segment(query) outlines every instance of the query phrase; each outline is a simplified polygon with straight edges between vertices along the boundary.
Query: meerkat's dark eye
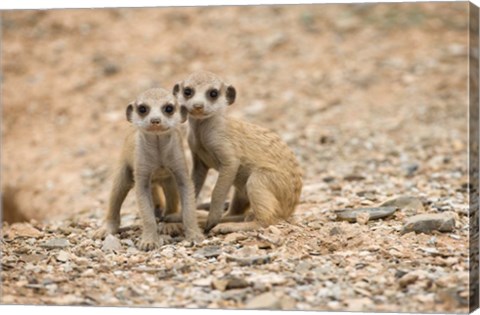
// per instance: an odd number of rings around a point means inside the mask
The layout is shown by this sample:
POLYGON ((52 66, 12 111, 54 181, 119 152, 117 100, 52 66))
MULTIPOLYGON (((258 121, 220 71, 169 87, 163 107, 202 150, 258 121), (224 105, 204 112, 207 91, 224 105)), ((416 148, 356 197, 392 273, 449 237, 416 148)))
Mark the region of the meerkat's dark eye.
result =
POLYGON ((188 87, 184 89, 183 93, 185 97, 189 97, 193 96, 194 92, 193 89, 192 89, 188 87))
POLYGON ((145 114, 148 110, 148 109, 145 105, 142 105, 138 106, 138 112, 141 114, 145 114))
POLYGON ((173 113, 175 109, 173 105, 171 104, 167 104, 164 108, 164 112, 168 114, 172 114, 173 113))
POLYGON ((213 89, 209 91, 209 95, 212 99, 216 99, 217 98, 219 93, 218 94, 218 90, 214 89, 213 89))

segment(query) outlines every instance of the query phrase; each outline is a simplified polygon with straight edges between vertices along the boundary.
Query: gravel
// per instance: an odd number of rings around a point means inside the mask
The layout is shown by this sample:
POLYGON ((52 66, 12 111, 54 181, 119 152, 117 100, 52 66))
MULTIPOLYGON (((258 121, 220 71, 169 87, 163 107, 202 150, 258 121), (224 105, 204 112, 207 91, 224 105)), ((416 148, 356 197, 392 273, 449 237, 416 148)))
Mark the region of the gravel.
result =
MULTIPOLYGON (((468 3, 433 3, 267 7, 235 7, 102 10, 62 10, 2 12, 3 99, 2 134, 2 177, 10 211, 6 218, 27 218, 26 222, 3 224, 1 245, 2 287, 1 304, 186 307, 201 308, 256 308, 335 311, 468 313, 469 245, 467 85, 468 53, 468 3), (121 232, 104 241, 91 239, 104 218, 115 165, 128 124, 124 118, 125 107, 135 94, 153 86, 170 87, 194 70, 204 68, 217 73, 237 88, 238 101, 227 109, 229 115, 275 130, 291 146, 304 170, 304 183, 300 203, 292 218, 273 227, 224 235, 210 235, 201 244, 187 244, 180 235, 155 251, 144 252, 136 248, 141 232, 134 194, 130 193, 123 205, 121 232), (399 208, 387 218, 372 219, 372 215, 361 214, 359 222, 336 221, 337 209, 377 208, 386 206, 399 208), (411 230, 409 223, 423 215, 436 215, 435 228, 411 230)), ((208 202, 216 179, 216 172, 210 172, 199 198, 201 203, 208 202)))

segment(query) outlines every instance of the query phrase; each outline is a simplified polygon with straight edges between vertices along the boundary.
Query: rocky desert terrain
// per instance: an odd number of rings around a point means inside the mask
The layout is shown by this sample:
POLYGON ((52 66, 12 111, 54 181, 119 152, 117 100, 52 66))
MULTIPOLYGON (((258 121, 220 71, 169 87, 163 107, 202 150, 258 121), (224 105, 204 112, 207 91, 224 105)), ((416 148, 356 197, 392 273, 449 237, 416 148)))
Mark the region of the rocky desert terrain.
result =
MULTIPOLYGON (((452 3, 358 4, 222 7, 2 11, 1 16, 2 38, 2 157, 1 164, 3 203, 1 304, 101 305, 191 308, 263 308, 267 309, 408 312, 467 312, 469 295, 468 116, 468 2, 452 3), (91 239, 105 215, 112 174, 129 123, 125 120, 125 106, 145 89, 158 86, 169 88, 198 68, 213 71, 237 87, 237 99, 228 114, 274 130, 293 149, 305 173, 301 201, 291 220, 262 230, 221 235, 210 235, 201 244, 189 244, 180 235, 158 250, 143 253, 135 247, 141 232, 133 193, 129 195, 122 209, 122 232, 102 240, 91 239)), ((207 203, 217 175, 211 172, 200 198, 207 203)))

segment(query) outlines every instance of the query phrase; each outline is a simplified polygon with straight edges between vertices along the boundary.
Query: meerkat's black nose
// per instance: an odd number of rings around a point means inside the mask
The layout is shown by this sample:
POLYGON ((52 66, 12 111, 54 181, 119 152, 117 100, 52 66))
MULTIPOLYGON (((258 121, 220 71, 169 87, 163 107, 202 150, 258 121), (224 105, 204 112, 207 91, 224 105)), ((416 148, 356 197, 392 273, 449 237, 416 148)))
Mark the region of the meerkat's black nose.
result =
POLYGON ((161 119, 159 118, 151 118, 151 123, 154 124, 159 124, 161 123, 161 119))
POLYGON ((201 103, 197 103, 193 105, 194 109, 203 109, 204 105, 201 103))

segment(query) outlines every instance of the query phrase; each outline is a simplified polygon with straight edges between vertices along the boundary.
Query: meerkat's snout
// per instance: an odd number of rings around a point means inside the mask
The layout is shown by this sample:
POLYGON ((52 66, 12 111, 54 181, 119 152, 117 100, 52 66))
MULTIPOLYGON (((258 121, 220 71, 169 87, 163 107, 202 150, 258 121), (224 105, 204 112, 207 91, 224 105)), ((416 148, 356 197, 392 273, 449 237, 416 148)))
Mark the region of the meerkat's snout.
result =
POLYGON ((162 124, 162 119, 159 117, 152 117, 150 120, 150 124, 149 129, 158 130, 168 129, 168 126, 164 126, 163 122, 162 124))
POLYGON ((151 121, 151 124, 155 125, 159 125, 161 123, 161 119, 159 118, 151 118, 150 123, 151 121))
POLYGON ((204 108, 204 104, 202 103, 197 103, 193 104, 193 109, 196 110, 200 110, 204 108))
POLYGON ((205 107, 203 103, 195 103, 192 105, 192 109, 189 111, 192 116, 203 116, 206 114, 204 109, 205 107))
POLYGON ((159 132, 166 131, 169 129, 169 126, 166 126, 162 124, 162 119, 158 117, 154 117, 150 119, 150 124, 147 128, 147 131, 155 132, 159 132))

